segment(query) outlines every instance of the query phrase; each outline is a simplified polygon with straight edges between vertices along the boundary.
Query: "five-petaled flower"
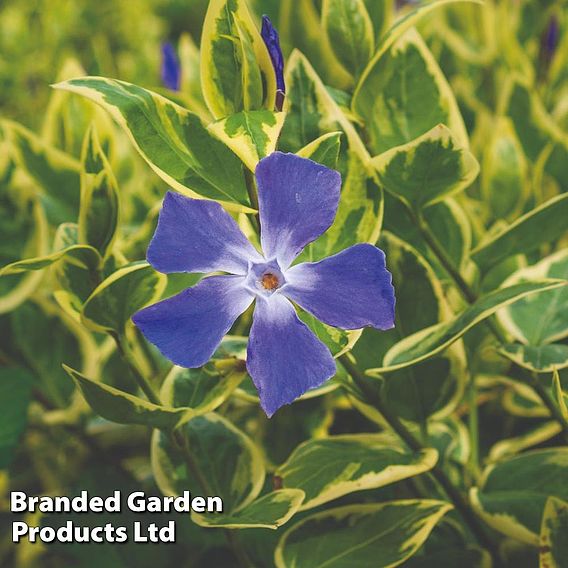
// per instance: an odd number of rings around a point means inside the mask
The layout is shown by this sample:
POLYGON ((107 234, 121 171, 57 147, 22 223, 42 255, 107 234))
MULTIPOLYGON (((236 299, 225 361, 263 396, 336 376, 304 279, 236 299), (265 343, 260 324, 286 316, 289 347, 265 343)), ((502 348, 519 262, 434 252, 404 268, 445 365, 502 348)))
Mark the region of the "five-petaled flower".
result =
POLYGON ((177 365, 194 368, 205 364, 241 314, 256 300, 247 353, 247 369, 259 393, 261 405, 268 416, 311 389, 319 386, 335 374, 336 366, 331 352, 297 316, 293 301, 325 324, 349 330, 371 326, 385 331, 394 325, 394 292, 383 251, 369 244, 357 244, 319 262, 292 264, 303 249, 326 231, 334 220, 339 203, 341 180, 340 174, 310 160, 293 155, 276 152, 260 161, 256 169, 263 255, 247 239, 231 216, 218 204, 212 201, 192 199, 170 192, 166 195, 156 232, 149 246, 147 257, 153 268, 164 273, 184 272, 204 273, 221 271, 228 274, 206 277, 193 287, 138 312, 132 319, 148 340, 157 346, 163 354, 177 365))

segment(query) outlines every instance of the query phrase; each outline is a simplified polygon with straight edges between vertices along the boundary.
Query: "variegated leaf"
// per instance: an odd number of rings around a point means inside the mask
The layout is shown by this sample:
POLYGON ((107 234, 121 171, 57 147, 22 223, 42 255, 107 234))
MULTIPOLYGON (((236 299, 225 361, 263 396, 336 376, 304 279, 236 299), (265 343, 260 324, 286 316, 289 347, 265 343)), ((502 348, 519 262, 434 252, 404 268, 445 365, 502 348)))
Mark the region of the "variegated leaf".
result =
POLYGON ((153 268, 145 262, 136 262, 119 269, 101 283, 92 293, 83 305, 81 316, 82 323, 93 331, 104 332, 108 331, 117 332, 122 332, 133 314, 145 306, 160 298, 166 284, 166 279, 165 275, 155 272, 153 268))
POLYGON ((545 505, 548 497, 554 496, 564 500, 568 499, 568 485, 566 481, 568 473, 568 448, 549 448, 542 450, 530 451, 489 466, 483 475, 481 486, 471 490, 472 504, 487 524, 503 534, 535 546, 539 545, 539 534, 545 505))
POLYGON ((249 528, 261 528, 275 530, 289 521, 299 509, 304 497, 303 491, 296 489, 281 489, 262 496, 232 514, 202 514, 192 513, 192 520, 199 526, 210 528, 242 529, 249 528))
MULTIPOLYGON (((400 37, 393 27, 390 35, 387 34, 373 59, 365 71, 353 97, 352 109, 364 121, 369 137, 369 143, 374 153, 381 153, 394 147, 405 144, 424 134, 440 123, 446 124, 454 134, 460 146, 468 147, 467 133, 457 104, 452 91, 433 56, 419 34, 414 30, 407 31, 400 37)), ((440 5, 444 2, 437 2, 430 5, 440 5)))
POLYGON ((284 123, 285 113, 265 110, 244 111, 212 123, 208 128, 211 132, 231 149, 253 173, 260 160, 275 151, 279 135, 284 123))
POLYGON ((480 243, 472 252, 472 258, 484 272, 506 258, 519 254, 528 254, 545 243, 552 242, 566 233, 566 218, 568 218, 568 194, 564 193, 553 198, 519 218, 508 227, 488 240, 480 243))
MULTIPOLYGON (((428 262, 412 247, 388 232, 384 232, 377 245, 385 251, 389 270, 393 276, 393 284, 397 292, 397 319, 395 329, 384 332, 367 328, 353 351, 359 365, 364 369, 373 367, 380 363, 390 348, 406 336, 439 322, 452 318, 453 314, 446 300, 442 286, 428 262), (420 304, 420 311, 414 308, 420 304)), ((463 346, 460 341, 445 352, 428 361, 406 369, 383 375, 382 393, 387 403, 401 418, 423 424, 428 419, 444 417, 454 410, 462 396, 465 386, 465 372, 466 360, 463 346)))
POLYGON ((121 424, 139 424, 159 429, 170 430, 182 425, 193 417, 193 408, 177 408, 155 404, 144 399, 88 377, 65 365, 64 368, 71 377, 87 402, 95 412, 107 420, 121 424))
POLYGON ((493 445, 489 453, 488 460, 492 462, 520 453, 523 450, 539 445, 552 439, 562 431, 561 425, 557 422, 553 421, 549 421, 541 424, 516 437, 502 440, 493 445))
POLYGON ((472 183, 479 173, 479 165, 471 152, 462 146, 447 127, 440 124, 412 141, 387 151, 373 158, 372 162, 385 189, 414 209, 418 210, 443 200, 448 197, 465 189, 472 183))
POLYGON ((86 268, 94 266, 98 266, 101 260, 96 249, 88 245, 72 245, 45 256, 20 260, 5 266, 0 271, 0 277, 5 276, 42 270, 52 265, 67 256, 72 257, 79 266, 86 268))
POLYGON ((192 409, 194 416, 208 413, 216 409, 228 398, 244 379, 247 376, 243 364, 235 359, 215 359, 220 356, 223 349, 223 344, 214 355, 214 360, 203 367, 198 369, 188 369, 174 366, 167 376, 161 388, 161 398, 164 403, 173 407, 186 407, 192 409))
POLYGON ((313 0, 280 0, 279 18, 278 25, 281 41, 284 46, 291 45, 306 55, 326 84, 339 89, 345 89, 351 86, 353 82, 351 75, 342 67, 338 65, 326 33, 323 27, 320 11, 313 0))
POLYGON ((502 345, 498 350, 499 354, 520 366, 530 371, 538 373, 551 372, 555 369, 563 369, 568 367, 568 345, 560 344, 548 344, 536 346, 517 343, 502 345))
POLYGON ((494 218, 512 219, 521 211, 529 189, 528 180, 527 162, 522 148, 515 133, 512 121, 502 117, 492 127, 491 136, 484 149, 481 176, 481 189, 482 195, 490 207, 491 213, 494 218))
POLYGON ((369 369, 368 373, 373 375, 404 368, 425 360, 442 351, 465 334, 468 330, 494 313, 499 309, 528 295, 555 289, 567 285, 564 280, 538 280, 536 281, 519 284, 495 291, 483 297, 452 320, 438 324, 410 335, 392 347, 385 356, 382 369, 369 369))
POLYGON ((357 77, 368 63, 374 50, 374 33, 373 24, 363 0, 324 0, 322 7, 322 22, 331 47, 336 57, 347 71, 357 77))
POLYGON ((553 497, 549 497, 546 503, 543 516, 540 534, 540 540, 539 544, 540 558, 539 568, 562 568, 568 557, 568 540, 565 538, 568 533, 568 501, 553 497))
POLYGON ((109 162, 101 147, 98 135, 93 124, 86 134, 82 150, 81 197, 78 226, 79 241, 89 245, 98 250, 102 257, 106 257, 110 251, 116 235, 119 217, 119 200, 117 183, 109 162))
POLYGON ((299 156, 310 159, 331 169, 337 169, 341 140, 342 132, 332 132, 322 135, 312 142, 300 149, 297 153, 299 156))
POLYGON ((67 221, 75 221, 79 213, 80 190, 80 176, 81 165, 75 158, 46 143, 34 133, 22 126, 14 122, 3 120, 2 127, 7 136, 9 143, 9 147, 19 167, 30 176, 41 189, 40 199, 45 210, 48 220, 55 225, 67 221))
POLYGON ((340 131, 344 133, 343 146, 340 153, 337 169, 342 175, 342 191, 340 205, 333 225, 321 238, 307 248, 302 260, 317 260, 341 250, 358 242, 376 242, 382 221, 383 205, 382 189, 379 185, 370 162, 369 156, 357 132, 330 95, 325 86, 305 57, 299 52, 295 50, 288 61, 287 74, 287 83, 288 87, 286 108, 287 114, 279 146, 282 150, 296 152, 325 134, 340 131))
MULTIPOLYGON (((244 509, 257 498, 262 488, 265 476, 265 469, 261 454, 251 439, 225 418, 215 413, 210 413, 197 417, 186 423, 180 431, 186 438, 188 450, 205 478, 210 482, 211 495, 222 497, 224 514, 232 514, 244 509)), ((180 495, 189 488, 200 488, 199 482, 194 477, 178 448, 173 446, 170 438, 159 431, 155 431, 152 440, 151 455, 152 467, 156 483, 163 494, 170 496, 180 495)))
POLYGON ((250 210, 249 202, 241 164, 237 157, 222 143, 209 133, 199 117, 162 96, 126 82, 98 77, 86 77, 59 83, 54 87, 82 95, 100 105, 113 117, 126 133, 137 150, 155 172, 173 188, 191 197, 203 197, 216 200, 235 210, 250 210))
POLYGON ((329 568, 344 568, 348 566, 356 566, 360 568, 387 568, 397 566, 411 557, 422 545, 441 518, 453 507, 449 504, 440 501, 426 500, 403 500, 376 504, 352 505, 328 510, 308 516, 285 532, 275 551, 275 563, 277 568, 312 568, 316 566, 325 566, 329 568), (316 539, 318 544, 314 546, 316 539))
MULTIPOLYGON (((546 293, 528 297, 499 311, 497 315, 500 322, 513 337, 522 344, 532 346, 539 346, 549 344, 563 339, 568 336, 568 287, 563 287, 546 293)), ((529 267, 522 268, 513 274, 504 282, 503 286, 511 286, 516 284, 548 278, 556 278, 568 280, 568 250, 562 250, 529 267)))
POLYGON ((204 99, 215 118, 223 118, 244 110, 273 110, 276 96, 276 82, 275 73, 266 47, 249 13, 245 0, 211 0, 205 20, 201 42, 201 80, 204 99))
POLYGON ((429 449, 414 454, 388 443, 381 434, 355 434, 334 436, 317 440, 310 440, 300 445, 282 466, 277 469, 276 475, 282 478, 283 487, 300 489, 305 492, 305 500, 301 508, 304 510, 313 508, 353 492, 381 487, 412 476, 420 474, 431 469, 437 461, 437 451, 429 449))

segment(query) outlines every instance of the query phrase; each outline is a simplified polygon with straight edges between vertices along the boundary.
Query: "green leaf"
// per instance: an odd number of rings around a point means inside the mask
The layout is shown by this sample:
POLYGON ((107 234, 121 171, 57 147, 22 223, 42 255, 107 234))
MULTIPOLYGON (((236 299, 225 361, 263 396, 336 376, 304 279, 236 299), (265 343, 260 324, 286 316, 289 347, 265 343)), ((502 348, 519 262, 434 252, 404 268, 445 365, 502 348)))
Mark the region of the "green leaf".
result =
POLYGON ((304 498, 304 492, 296 489, 282 489, 264 495, 232 514, 217 514, 203 515, 192 512, 192 520, 200 526, 211 528, 224 528, 235 529, 254 528, 277 529, 291 519, 298 510, 304 498))
POLYGON ((437 461, 437 451, 430 449, 414 453, 387 443, 381 434, 357 434, 333 436, 328 438, 309 440, 297 447, 285 463, 277 469, 276 475, 282 478, 283 487, 302 489, 305 493, 305 500, 302 506, 302 510, 313 508, 353 492, 381 487, 412 476, 418 475, 431 469, 437 461))
POLYGON ((42 270, 52 265, 67 256, 84 268, 98 266, 101 259, 96 249, 88 245, 72 245, 45 256, 20 260, 7 265, 0 269, 0 277, 11 275, 42 270))
POLYGON ((339 61, 347 71, 357 77, 366 65, 371 57, 374 47, 374 32, 373 25, 363 0, 324 0, 322 7, 322 15, 323 25, 333 52, 339 61))
MULTIPOLYGON (((472 229, 468 218, 463 208, 452 198, 447 199, 423 210, 422 215, 429 228, 439 243, 443 243, 446 252, 453 261, 453 265, 463 269, 468 261, 472 238, 472 229)), ((412 246, 428 261, 440 280, 449 280, 450 278, 438 259, 428 246, 415 222, 409 217, 406 205, 386 191, 385 196, 385 221, 384 228, 412 246)))
MULTIPOLYGON (((511 117, 520 141, 528 158, 534 162, 538 161, 540 153, 552 142, 558 142, 566 149, 567 145, 565 135, 552 116, 547 111, 537 92, 527 82, 516 77, 509 95, 507 113, 511 117)), ((565 180, 561 179, 560 184, 565 180)))
MULTIPOLYGON (((92 104, 88 100, 79 98, 67 92, 56 90, 50 94, 48 103, 42 121, 41 136, 47 143, 63 150, 73 156, 80 156, 85 135, 91 124, 95 124, 104 144, 112 148, 115 142, 116 130, 111 118, 106 114, 104 110, 92 104)), ((56 77, 56 81, 59 82, 86 75, 86 71, 74 56, 66 57, 56 77)), ((54 75, 50 73, 50 79, 54 75)))
POLYGON ((379 178, 385 189, 404 201, 414 209, 421 209, 440 201, 467 188, 479 174, 479 165, 472 153, 462 146, 446 126, 440 124, 411 142, 394 148, 373 158, 372 162, 379 174, 379 178))
POLYGON ((502 401, 504 409, 512 415, 527 418, 550 418, 549 410, 544 405, 541 400, 531 387, 518 381, 514 381, 505 377, 499 377, 498 381, 506 385, 507 389, 504 393, 502 401))
POLYGON ((515 133, 513 125, 510 120, 500 117, 492 130, 491 136, 484 149, 481 173, 481 193, 491 212, 492 217, 508 219, 513 217, 521 211, 529 189, 527 163, 524 153, 515 133))
POLYGON ((530 429, 519 436, 501 440, 492 446, 488 456, 488 462, 494 462, 509 456, 517 454, 524 450, 544 443, 550 440, 559 434, 562 430, 562 426, 557 421, 548 421, 530 429))
POLYGON ((73 384, 61 366, 63 362, 93 374, 97 372, 99 351, 91 335, 75 320, 60 311, 57 305, 45 299, 35 297, 33 301, 28 301, 10 314, 12 337, 27 366, 34 374, 38 389, 56 408, 63 408, 67 406, 74 391, 73 384))
POLYGON ((103 260, 97 250, 87 245, 78 245, 79 237, 79 226, 74 223, 64 223, 58 227, 54 241, 54 250, 59 251, 68 251, 53 266, 51 271, 58 288, 54 292, 54 297, 63 309, 75 318, 80 320, 80 314, 84 303, 92 293, 100 279, 100 272, 103 267, 103 260))
MULTIPOLYGON (((525 298, 499 311, 497 315, 500 322, 516 340, 526 345, 537 346, 549 344, 563 339, 568 336, 568 287, 562 287, 546 293, 525 298)), ((504 282, 503 286, 509 286, 538 279, 555 278, 568 280, 568 250, 565 249, 543 259, 533 266, 522 268, 513 274, 504 282)))
POLYGON ((6 469, 12 461, 14 452, 17 447, 20 436, 24 430, 27 420, 27 412, 31 397, 33 378, 27 371, 18 368, 2 367, 0 371, 0 470, 6 469))
POLYGON ((469 329, 490 316, 499 309, 528 295, 553 289, 567 285, 565 281, 551 280, 543 280, 519 284, 495 291, 483 297, 450 321, 441 323, 412 334, 398 343, 385 355, 382 368, 368 370, 369 374, 377 374, 407 367, 429 358, 442 351, 466 333, 469 329))
MULTIPOLYGON (((453 463, 462 465, 466 464, 470 456, 471 450, 471 445, 468 431, 461 420, 454 415, 447 418, 442 421, 434 421, 428 424, 428 444, 433 448, 437 450, 439 455, 439 465, 447 466, 453 463)), ((463 475, 460 469, 460 477, 463 475)))
POLYGON ((193 417, 193 410, 188 408, 175 408, 155 404, 137 396, 128 393, 96 380, 89 378, 68 366, 63 365, 64 369, 71 377, 87 402, 96 413, 109 421, 121 424, 138 424, 160 429, 171 430, 181 425, 193 417))
POLYGON ((394 0, 382 0, 381 2, 377 2, 374 0, 364 0, 367 10, 372 22, 374 31, 374 36, 376 40, 380 39, 384 33, 391 25, 395 10, 395 4, 394 0))
POLYGON ((527 254, 537 249, 543 244, 553 242, 566 232, 566 218, 568 218, 568 194, 563 194, 553 198, 519 218, 507 228, 489 240, 480 244, 472 253, 471 257, 484 272, 506 258, 519 254, 527 254))
POLYGON ((404 568, 429 568, 450 567, 454 568, 462 566, 466 568, 492 568, 491 555, 485 550, 471 542, 471 537, 465 534, 463 526, 457 525, 451 518, 445 517, 436 526, 425 543, 415 555, 404 563, 404 568))
MULTIPOLYGON (((11 263, 24 256, 30 255, 43 256, 48 252, 49 228, 44 210, 38 199, 34 198, 30 201, 26 200, 23 204, 11 196, 5 191, 6 187, 0 184, 0 197, 2 204, 0 211, 0 244, 0 258, 3 263, 11 263)), ((43 274, 39 272, 34 272, 21 276, 16 276, 0 278, 0 315, 15 309, 27 300, 35 291, 43 278, 43 274)))
POLYGON ((568 486, 566 482, 568 470, 568 448, 550 448, 542 450, 530 451, 491 466, 484 472, 482 486, 471 490, 472 504, 487 524, 501 533, 526 543, 538 546, 540 529, 545 505, 548 497, 552 496, 568 500, 568 486))
POLYGON ((568 345, 560 344, 549 344, 537 346, 516 343, 503 345, 499 348, 498 352, 506 358, 524 368, 537 373, 552 372, 555 368, 560 369, 568 367, 568 345))
POLYGON ((549 497, 546 503, 543 516, 540 534, 539 546, 540 554, 540 568, 561 568, 568 557, 568 543, 566 536, 568 533, 568 502, 554 497, 549 497))
MULTIPOLYGON (((352 107, 354 112, 365 117, 371 109, 376 94, 380 92, 386 78, 381 76, 383 65, 394 71, 397 66, 384 62, 383 57, 401 38, 409 29, 418 24, 421 20, 435 9, 451 4, 471 1, 477 4, 481 4, 480 0, 436 0, 419 6, 402 17, 395 23, 381 39, 377 46, 373 57, 367 66, 357 86, 353 96, 352 107)), ((453 124, 441 119, 430 125, 430 127, 434 126, 436 122, 443 122, 449 124, 453 129, 453 124)), ((399 71, 410 70, 404 64, 399 71)), ((437 76, 437 65, 432 68, 437 76)), ((455 109, 455 100, 449 104, 455 109)), ((465 136, 465 129, 462 121, 462 131, 465 136)))
POLYGON ((52 224, 58 224, 65 221, 75 221, 79 212, 80 190, 80 163, 71 156, 46 143, 31 131, 14 122, 3 120, 2 127, 7 135, 11 150, 19 167, 27 173, 42 190, 41 200, 49 220, 52 224))
POLYGON ((250 170, 254 172, 259 161, 275 151, 278 138, 284 123, 285 113, 262 110, 255 111, 244 111, 220 120, 209 125, 208 129, 237 155, 250 170))
POLYGON ((555 401, 563 417, 568 421, 568 393, 565 393, 561 383, 559 374, 557 369, 554 369, 553 374, 552 383, 552 394, 555 401))
POLYGON ((276 93, 276 80, 274 70, 266 47, 254 23, 244 0, 212 0, 209 5, 204 24, 201 42, 201 79, 203 95, 208 107, 215 118, 223 118, 244 110, 274 109, 276 93))
POLYGON ((307 517, 285 532, 275 551, 275 563, 277 568, 311 568, 315 567, 342 568, 353 566, 360 568, 372 568, 397 566, 412 556, 423 544, 436 524, 452 507, 448 504, 440 501, 426 500, 404 500, 377 504, 359 505, 352 505, 324 511, 307 517))
POLYGON ((307 248, 301 260, 318 260, 359 242, 375 242, 381 227, 383 208, 383 195, 365 147, 353 125, 342 112, 306 58, 299 51, 294 51, 288 61, 286 76, 287 84, 286 110, 287 116, 278 148, 285 151, 296 152, 325 134, 335 133, 340 131, 345 134, 337 168, 342 175, 342 188, 340 204, 335 220, 330 229, 319 239, 307 248))
POLYGON ((351 76, 337 61, 322 24, 320 10, 321 3, 316 4, 311 0, 280 0, 279 6, 278 29, 283 47, 292 46, 304 53, 313 64, 319 75, 324 79, 325 83, 334 88, 345 89, 352 87, 353 80, 351 76))
POLYGON ((87 77, 56 84, 55 88, 77 93, 97 103, 112 116, 128 136, 136 149, 156 173, 173 188, 191 197, 199 196, 217 200, 236 210, 250 210, 244 177, 240 161, 225 145, 210 134, 198 116, 157 94, 126 82, 98 77, 87 77))
POLYGON ((362 332, 358 331, 347 331, 327 325, 321 322, 311 314, 301 309, 298 309, 298 316, 330 350, 333 356, 336 357, 348 350, 350 345, 353 345, 357 340, 362 332))
POLYGON ((102 332, 111 331, 121 333, 131 318, 137 311, 161 297, 167 281, 165 276, 154 271, 152 267, 145 262, 135 262, 118 270, 102 282, 92 293, 86 301, 82 309, 81 320, 90 330, 102 332))
POLYGON ((232 393, 239 385, 247 375, 241 361, 228 359, 214 360, 203 367, 196 369, 188 369, 174 366, 166 378, 161 388, 161 398, 167 406, 178 407, 187 407, 192 409, 194 416, 208 413, 219 407, 232 393))
POLYGON ((310 159, 331 169, 337 169, 342 133, 343 132, 332 132, 322 135, 312 142, 300 149, 297 153, 299 156, 310 159))
MULTIPOLYGON (((452 317, 452 313, 445 298, 442 285, 425 259, 413 247, 385 231, 377 245, 385 251, 397 296, 396 328, 386 332, 370 329, 365 329, 353 352, 361 368, 365 369, 375 366, 380 362, 391 347, 406 336, 452 317), (420 305, 421 309, 416 311, 416 305, 420 305)), ((465 354, 461 342, 431 360, 403 370, 393 372, 383 376, 382 394, 389 405, 404 419, 423 424, 430 416, 439 418, 452 412, 462 395, 465 387, 465 354)))
MULTIPOLYGON (((232 514, 241 510, 254 501, 261 491, 265 476, 264 464, 258 449, 249 438, 226 419, 215 413, 203 414, 185 424, 181 430, 186 437, 188 450, 205 478, 209 481, 211 494, 223 498, 224 514, 232 514)), ((155 431, 152 440, 151 456, 153 473, 157 484, 164 495, 180 495, 185 490, 199 491, 199 484, 189 471, 183 457, 171 443, 170 438, 159 431, 155 431)))
POLYGON ((102 257, 106 257, 110 251, 116 234, 119 215, 119 200, 117 183, 108 160, 102 149, 95 127, 92 124, 85 137, 82 153, 83 170, 81 174, 81 199, 78 224, 79 238, 80 242, 87 244, 98 250, 102 257))
POLYGON ((424 134, 439 124, 446 124, 454 134, 461 147, 468 147, 467 133, 457 104, 452 91, 433 56, 419 34, 414 30, 406 31, 402 36, 395 32, 396 25, 383 40, 377 52, 364 73, 353 97, 352 104, 353 111, 365 123, 369 138, 369 145, 374 153, 381 153, 394 147, 405 144, 424 134))

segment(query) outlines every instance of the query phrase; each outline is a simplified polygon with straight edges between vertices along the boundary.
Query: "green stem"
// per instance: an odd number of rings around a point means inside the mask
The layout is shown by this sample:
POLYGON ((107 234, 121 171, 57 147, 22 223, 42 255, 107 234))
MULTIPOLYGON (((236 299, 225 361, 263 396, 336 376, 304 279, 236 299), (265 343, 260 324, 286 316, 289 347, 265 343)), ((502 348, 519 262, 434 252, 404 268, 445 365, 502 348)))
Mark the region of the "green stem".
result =
POLYGON ((471 445, 469 464, 474 478, 477 479, 479 475, 479 417, 477 401, 477 388, 475 376, 471 375, 469 378, 468 391, 468 418, 470 445, 471 445))
POLYGON ((539 396, 544 404, 550 412, 551 417, 560 423, 565 441, 568 445, 568 421, 561 411, 558 407, 550 393, 541 383, 536 374, 531 373, 527 373, 528 383, 539 396))
POLYGON ((259 209, 258 194, 254 177, 253 173, 249 169, 245 167, 244 172, 247 191, 251 205, 255 210, 256 208, 256 213, 251 217, 255 229, 258 235, 260 232, 260 226, 259 209))
MULTIPOLYGON (((471 304, 477 302, 478 296, 461 275, 454 265, 452 260, 431 231, 427 223, 421 214, 416 212, 409 207, 406 207, 407 212, 411 219, 418 227, 427 244, 438 259, 444 268, 454 281, 468 303, 471 304)), ((530 385, 540 398, 545 406, 549 409, 551 416, 559 422, 562 427, 565 436, 568 440, 568 422, 562 415, 547 391, 541 385, 538 380, 532 380, 530 385)), ((507 339, 503 331, 493 319, 489 318, 486 323, 490 330, 498 341, 502 344, 508 343, 507 339)), ((470 406, 470 413, 473 411, 470 406)))
POLYGON ((444 268, 452 278, 460 290, 462 294, 468 303, 472 304, 478 299, 476 294, 453 264, 452 260, 438 241, 435 235, 431 232, 428 224, 422 215, 416 212, 409 207, 407 210, 412 220, 418 227, 424 239, 432 251, 436 256, 444 268))
POLYGON ((137 363, 132 355, 126 341, 117 333, 111 332, 110 334, 115 341, 119 354, 129 368, 137 383, 148 399, 151 402, 157 405, 162 404, 158 396, 157 396, 148 380, 144 376, 138 367, 137 363))
MULTIPOLYGON (((499 565, 499 555, 493 543, 486 534, 483 526, 472 509, 468 501, 454 485, 440 465, 436 463, 430 473, 439 484, 462 517, 479 543, 491 553, 495 561, 495 565, 499 565)), ((423 451, 425 448, 415 436, 383 402, 379 397, 373 396, 373 403, 394 431, 406 444, 412 450, 418 452, 423 451)), ((356 394, 359 390, 365 393, 365 383, 369 380, 351 360, 348 355, 341 355, 339 360, 358 388, 351 391, 356 394)), ((361 401, 368 403, 365 399, 361 401)))
MULTIPOLYGON (((111 333, 120 354, 132 373, 140 387, 150 402, 160 406, 161 402, 150 383, 140 370, 131 352, 128 347, 127 342, 119 334, 111 333)), ((214 492, 206 477, 203 473, 189 450, 186 437, 178 430, 169 433, 171 441, 183 457, 189 471, 197 481, 203 494, 212 496, 214 492)), ((241 568, 252 568, 253 565, 241 544, 231 530, 224 528, 223 533, 241 568)))

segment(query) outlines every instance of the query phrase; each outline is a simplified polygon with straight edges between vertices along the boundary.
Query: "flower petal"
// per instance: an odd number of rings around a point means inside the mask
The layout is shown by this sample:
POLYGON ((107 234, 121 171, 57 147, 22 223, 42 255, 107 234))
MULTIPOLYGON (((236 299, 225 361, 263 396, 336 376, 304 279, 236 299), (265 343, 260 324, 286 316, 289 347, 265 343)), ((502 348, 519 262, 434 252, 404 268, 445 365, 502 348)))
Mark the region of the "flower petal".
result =
POLYGON ((256 169, 261 227, 261 242, 266 258, 276 257, 281 267, 285 270, 308 243, 313 241, 329 228, 335 217, 339 201, 341 178, 339 173, 307 159, 291 154, 275 152, 259 162, 256 169))
POLYGON ((321 321, 329 325, 345 329, 357 329, 370 326, 383 330, 394 328, 395 298, 391 275, 385 267, 385 255, 380 249, 369 244, 358 244, 324 260, 314 263, 303 263, 289 269, 286 274, 287 285, 283 291, 287 296, 321 321))
POLYGON ((149 263, 161 273, 184 272, 202 272, 225 271, 230 273, 242 275, 246 274, 249 259, 258 262, 262 260, 262 256, 258 253, 247 239, 231 216, 216 202, 205 200, 192 199, 173 192, 168 192, 165 197, 155 234, 148 248, 147 257, 149 263))
POLYGON ((213 276, 202 280, 195 286, 186 290, 175 296, 143 309, 133 316, 133 321, 147 339, 157 347, 165 357, 180 366, 192 368, 199 367, 208 362, 224 336, 228 332, 239 315, 249 307, 254 298, 244 287, 244 278, 232 276, 213 276))
POLYGON ((292 304, 281 294, 274 294, 267 300, 259 299, 256 304, 247 352, 247 369, 258 391, 262 408, 269 417, 282 406, 290 403, 310 389, 318 387, 335 374, 336 370, 335 362, 329 350, 298 317, 292 304))

